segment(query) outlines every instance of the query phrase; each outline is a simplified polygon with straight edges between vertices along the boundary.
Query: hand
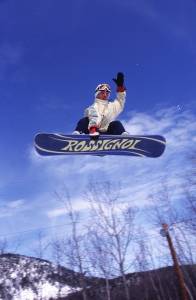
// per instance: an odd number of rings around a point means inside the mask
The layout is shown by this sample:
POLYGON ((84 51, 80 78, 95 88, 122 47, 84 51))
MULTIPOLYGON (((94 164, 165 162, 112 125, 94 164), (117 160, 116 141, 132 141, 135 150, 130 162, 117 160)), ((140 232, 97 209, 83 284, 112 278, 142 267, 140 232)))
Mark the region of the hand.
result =
POLYGON ((117 73, 117 78, 113 78, 113 81, 116 83, 117 87, 123 87, 124 85, 124 74, 120 72, 117 73))

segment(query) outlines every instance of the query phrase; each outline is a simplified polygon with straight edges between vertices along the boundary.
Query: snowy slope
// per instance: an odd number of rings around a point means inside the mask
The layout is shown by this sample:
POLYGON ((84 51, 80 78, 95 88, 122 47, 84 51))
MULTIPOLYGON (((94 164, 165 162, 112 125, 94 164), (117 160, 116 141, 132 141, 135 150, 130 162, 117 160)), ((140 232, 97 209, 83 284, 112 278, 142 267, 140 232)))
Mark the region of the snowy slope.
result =
POLYGON ((54 298, 54 299, 61 296, 66 296, 69 294, 79 290, 77 286, 74 282, 74 272, 62 267, 59 267, 54 265, 48 261, 38 259, 19 255, 11 254, 4 254, 0 256, 0 299, 5 300, 5 299, 22 300, 39 300, 37 299, 48 300, 54 298))

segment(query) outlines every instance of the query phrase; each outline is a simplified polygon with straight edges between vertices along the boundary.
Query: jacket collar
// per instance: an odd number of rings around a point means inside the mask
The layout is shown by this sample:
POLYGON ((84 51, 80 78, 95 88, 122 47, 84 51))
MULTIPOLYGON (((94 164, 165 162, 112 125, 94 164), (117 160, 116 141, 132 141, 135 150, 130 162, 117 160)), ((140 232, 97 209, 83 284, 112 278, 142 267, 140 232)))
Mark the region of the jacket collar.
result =
POLYGON ((107 105, 109 101, 108 100, 104 100, 96 98, 95 99, 95 103, 99 103, 105 105, 107 105))

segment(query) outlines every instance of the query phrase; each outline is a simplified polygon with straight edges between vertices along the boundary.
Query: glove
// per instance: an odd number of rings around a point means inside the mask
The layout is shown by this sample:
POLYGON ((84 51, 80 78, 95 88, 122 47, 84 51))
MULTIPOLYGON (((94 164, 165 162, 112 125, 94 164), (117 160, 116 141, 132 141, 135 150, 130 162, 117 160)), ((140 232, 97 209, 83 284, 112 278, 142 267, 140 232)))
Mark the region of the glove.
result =
POLYGON ((126 89, 124 85, 124 74, 120 72, 117 73, 117 78, 113 78, 113 81, 116 83, 117 87, 117 92, 124 92, 126 89))
POLYGON ((120 72, 117 73, 117 78, 113 78, 113 81, 116 83, 117 87, 121 87, 124 86, 124 74, 120 72))

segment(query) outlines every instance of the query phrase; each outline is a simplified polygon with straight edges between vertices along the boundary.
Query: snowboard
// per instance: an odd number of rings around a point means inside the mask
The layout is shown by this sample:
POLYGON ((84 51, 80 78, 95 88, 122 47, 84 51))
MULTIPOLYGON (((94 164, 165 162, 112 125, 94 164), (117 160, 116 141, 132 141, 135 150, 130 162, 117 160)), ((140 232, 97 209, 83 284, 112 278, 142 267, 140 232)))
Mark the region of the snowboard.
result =
POLYGON ((37 152, 41 155, 47 156, 56 155, 96 155, 100 156, 111 155, 136 156, 141 157, 150 157, 154 158, 158 157, 162 155, 165 149, 166 141, 164 137, 159 135, 100 135, 98 139, 92 139, 88 134, 82 135, 69 135, 54 133, 38 133, 35 137, 35 148, 37 152))

